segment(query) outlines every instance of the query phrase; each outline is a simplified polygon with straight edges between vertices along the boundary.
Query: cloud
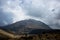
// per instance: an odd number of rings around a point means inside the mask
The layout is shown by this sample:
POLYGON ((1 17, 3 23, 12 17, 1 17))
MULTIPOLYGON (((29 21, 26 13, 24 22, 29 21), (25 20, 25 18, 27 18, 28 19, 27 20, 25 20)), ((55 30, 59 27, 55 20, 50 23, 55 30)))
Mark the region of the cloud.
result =
POLYGON ((23 9, 24 7, 26 11, 27 9, 27 15, 31 16, 32 17, 37 19, 41 19, 44 23, 48 24, 51 28, 58 29, 60 29, 60 22, 59 24, 60 20, 60 11, 59 13, 60 8, 60 4, 59 0, 32 0, 28 1, 29 0, 25 1, 22 5, 23 9))
POLYGON ((9 24, 13 23, 13 17, 14 17, 13 13, 6 9, 9 9, 7 4, 7 0, 0 0, 0 26, 8 25, 9 24))
POLYGON ((7 25, 7 24, 11 24, 13 21, 13 16, 11 12, 4 12, 2 8, 0 8, 0 26, 7 25), (12 20, 11 21, 11 19, 12 19, 12 20))
POLYGON ((21 4, 19 0, 0 0, 0 19, 1 17, 0 22, 1 25, 0 26, 2 26, 14 23, 18 21, 23 20, 28 18, 30 17, 25 15, 26 12, 19 6, 19 2, 21 4))
POLYGON ((10 24, 10 23, 14 23, 18 21, 20 21, 25 19, 30 19, 31 18, 31 19, 36 19, 36 20, 39 20, 47 24, 47 25, 49 25, 51 28, 53 28, 53 29, 60 29, 60 1, 59 0, 0 0, 0 13, 2 16, 0 16, 1 17, 0 24, 7 24, 7 23, 10 24), (12 21, 7 21, 8 19, 12 21), (9 16, 9 18, 7 16, 9 16), (3 18, 3 19, 2 18, 3 18), (5 20, 4 20, 5 19, 5 20), (3 21, 2 21, 3 20, 3 21))

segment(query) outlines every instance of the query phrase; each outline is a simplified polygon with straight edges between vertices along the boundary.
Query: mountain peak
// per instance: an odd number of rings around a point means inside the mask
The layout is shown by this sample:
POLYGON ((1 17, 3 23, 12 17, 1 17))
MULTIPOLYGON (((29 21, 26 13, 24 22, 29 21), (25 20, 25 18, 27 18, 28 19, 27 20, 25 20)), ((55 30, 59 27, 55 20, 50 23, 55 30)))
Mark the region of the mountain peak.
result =
POLYGON ((39 29, 51 29, 49 26, 44 23, 43 22, 32 19, 27 19, 29 20, 23 20, 10 25, 8 25, 4 27, 3 28, 11 32, 15 32, 13 33, 18 34, 24 33, 27 32, 25 33, 32 31, 30 30, 39 29))

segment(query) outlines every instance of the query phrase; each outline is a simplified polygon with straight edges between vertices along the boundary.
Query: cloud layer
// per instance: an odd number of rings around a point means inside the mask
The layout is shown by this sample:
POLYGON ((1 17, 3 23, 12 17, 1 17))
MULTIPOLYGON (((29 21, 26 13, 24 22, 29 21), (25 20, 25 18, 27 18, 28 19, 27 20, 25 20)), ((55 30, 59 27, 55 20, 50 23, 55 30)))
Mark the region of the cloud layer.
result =
POLYGON ((60 29, 60 0, 7 0, 3 1, 5 0, 0 0, 0 15, 3 15, 1 16, 0 17, 3 18, 3 19, 0 20, 1 21, 0 23, 0 24, 4 24, 2 23, 7 24, 14 23, 18 21, 26 19, 30 19, 30 18, 38 20, 43 22, 50 26, 52 28, 56 29, 60 29), (5 21, 7 20, 12 20, 10 21, 5 21), (8 15, 9 17, 10 18, 7 17, 8 15), (1 20, 3 20, 2 22, 1 20), (5 18, 5 16, 6 16, 6 17, 5 18))
POLYGON ((23 8, 26 10, 27 10, 28 13, 26 14, 29 15, 31 17, 38 19, 49 25, 50 27, 56 29, 60 29, 60 1, 58 0, 31 0, 29 1, 27 0, 23 2, 22 7, 23 8))

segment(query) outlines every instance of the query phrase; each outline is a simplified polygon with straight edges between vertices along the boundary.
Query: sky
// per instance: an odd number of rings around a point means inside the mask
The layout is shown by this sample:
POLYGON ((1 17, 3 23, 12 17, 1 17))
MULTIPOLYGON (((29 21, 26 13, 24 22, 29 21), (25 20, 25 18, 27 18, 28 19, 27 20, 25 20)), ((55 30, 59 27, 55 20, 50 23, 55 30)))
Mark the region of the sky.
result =
POLYGON ((56 29, 60 29, 60 0, 0 0, 0 26, 4 26, 10 24, 23 20, 29 19, 33 19, 41 21, 46 24, 50 26, 51 28, 56 29))

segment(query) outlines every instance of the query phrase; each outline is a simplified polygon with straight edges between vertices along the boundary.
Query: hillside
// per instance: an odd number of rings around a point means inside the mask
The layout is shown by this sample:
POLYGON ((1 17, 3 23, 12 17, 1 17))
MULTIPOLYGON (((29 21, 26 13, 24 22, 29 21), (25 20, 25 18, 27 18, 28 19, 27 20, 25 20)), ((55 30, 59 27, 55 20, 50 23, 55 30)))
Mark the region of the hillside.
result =
POLYGON ((49 26, 44 23, 43 22, 31 19, 27 20, 24 20, 17 22, 13 24, 2 27, 0 28, 9 32, 11 32, 15 34, 22 34, 31 32, 32 30, 39 29, 51 29, 49 26))

